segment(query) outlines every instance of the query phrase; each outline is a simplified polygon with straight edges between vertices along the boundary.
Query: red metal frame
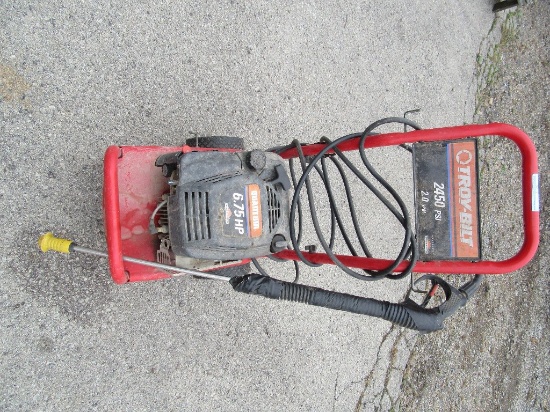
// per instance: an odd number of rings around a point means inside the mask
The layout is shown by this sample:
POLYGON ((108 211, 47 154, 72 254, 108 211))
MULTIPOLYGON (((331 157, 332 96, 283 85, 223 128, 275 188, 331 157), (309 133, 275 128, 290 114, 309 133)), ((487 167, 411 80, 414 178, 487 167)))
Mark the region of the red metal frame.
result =
MULTIPOLYGON (((122 261, 123 255, 152 261, 156 260, 156 236, 148 232, 149 219, 161 196, 169 190, 160 168, 154 166, 155 159, 162 154, 178 151, 207 151, 212 149, 181 147, 137 146, 111 146, 106 151, 104 161, 104 181, 103 198, 110 271, 113 279, 117 283, 162 279, 171 276, 160 270, 122 261)), ((516 255, 504 261, 480 261, 476 262, 446 261, 417 262, 414 272, 460 274, 497 274, 515 271, 528 263, 536 252, 539 240, 538 182, 537 154, 533 143, 525 133, 516 127, 506 124, 495 123, 486 125, 471 125, 378 135, 367 138, 364 148, 373 148, 425 141, 451 140, 490 135, 504 136, 517 144, 522 156, 522 180, 524 239, 523 245, 516 255)), ((350 267, 375 270, 385 269, 393 261, 382 259, 347 256, 338 256, 341 262, 350 267)), ((321 253, 308 253, 304 251, 304 256, 313 263, 333 264, 328 255, 321 253)), ((306 156, 317 154, 325 147, 324 143, 303 146, 303 151, 306 156)), ((341 151, 358 150, 359 139, 353 139, 338 145, 341 151)), ((277 257, 289 260, 298 260, 297 254, 289 249, 278 253, 277 257)), ((293 147, 281 154, 286 159, 297 157, 297 150, 293 147)), ((403 262, 395 271, 403 270, 409 262, 403 262)), ((230 149, 215 149, 227 151, 235 151, 230 149)))
MULTIPOLYGON (((526 265, 532 258, 536 252, 539 241, 538 171, 536 150, 532 141, 523 131, 514 126, 500 123, 494 123, 485 125, 469 125, 413 131, 405 133, 393 133, 377 135, 368 138, 365 143, 365 148, 372 148, 424 141, 433 141, 454 140, 491 135, 495 135, 505 137, 513 141, 519 148, 522 158, 522 185, 523 207, 524 241, 522 246, 516 255, 506 260, 500 261, 479 261, 475 262, 442 260, 426 262, 422 261, 417 262, 414 268, 414 272, 427 273, 468 274, 501 274, 514 271, 526 265)), ((389 266, 393 261, 385 259, 336 255, 345 266, 363 269, 380 270, 389 266)), ((303 255, 311 262, 323 264, 334 264, 329 256, 323 253, 310 253, 303 251, 303 255)), ((303 152, 305 156, 315 156, 326 146, 325 142, 303 146, 303 152)), ((360 138, 356 138, 341 143, 338 147, 341 151, 358 150, 360 138)), ((288 260, 300 260, 295 252, 289 249, 277 253, 277 257, 288 260)), ((297 148, 290 148, 280 155, 286 159, 298 157, 297 148)), ((409 261, 405 261, 394 270, 398 272, 406 268, 409 261)))
POLYGON ((104 178, 103 199, 105 218, 105 225, 111 276, 116 283, 120 284, 132 281, 161 279, 171 277, 161 270, 122 261, 123 255, 152 261, 156 261, 155 250, 155 237, 148 232, 149 219, 163 193, 169 190, 166 181, 159 168, 154 166, 156 158, 162 154, 181 150, 181 147, 128 147, 110 146, 105 153, 104 164, 104 178))
MULTIPOLYGON (((114 282, 120 284, 128 282, 154 280, 171 277, 160 269, 122 261, 122 255, 156 262, 157 236, 148 232, 149 220, 162 195, 168 192, 169 188, 160 168, 155 166, 155 160, 162 154, 180 151, 184 153, 192 151, 208 151, 213 149, 200 148, 185 146, 179 147, 139 146, 110 146, 106 151, 104 158, 104 174, 103 203, 110 272, 114 282)), ((233 149, 214 149, 222 151, 236 151, 233 149)), ((237 264, 249 263, 248 259, 237 264)))

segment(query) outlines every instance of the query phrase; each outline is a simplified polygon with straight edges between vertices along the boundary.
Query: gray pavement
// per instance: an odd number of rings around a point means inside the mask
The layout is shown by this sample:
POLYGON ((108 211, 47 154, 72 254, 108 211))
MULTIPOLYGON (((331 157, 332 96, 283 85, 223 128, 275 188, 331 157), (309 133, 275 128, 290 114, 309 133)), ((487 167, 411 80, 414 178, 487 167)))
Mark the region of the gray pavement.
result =
MULTIPOLYGON (((192 133, 242 136, 248 148, 266 148, 296 139, 312 142, 324 135, 333 138, 362 129, 373 120, 421 107, 416 119, 426 128, 471 122, 476 91, 475 60, 479 45, 492 24, 491 2, 421 1, 395 2, 225 2, 29 2, 0 2, 0 128, 1 154, 0 219, 4 239, 0 270, 0 410, 275 410, 304 411, 389 409, 400 390, 401 373, 416 335, 391 327, 387 322, 316 308, 235 294, 226 284, 188 279, 117 286, 111 282, 105 260, 84 256, 43 255, 36 247, 37 236, 49 229, 92 248, 105 248, 101 203, 103 150, 110 144, 165 145, 181 144, 192 133)), ((407 282, 365 284, 329 268, 305 271, 302 282, 397 301, 402 298, 407 282)), ((377 164, 396 188, 410 191, 409 169, 400 151, 380 152, 377 164)), ((379 214, 365 207, 361 218, 374 223, 371 235, 381 252, 392 255, 391 239, 379 214)), ((289 278, 290 265, 267 265, 275 275, 289 278)))

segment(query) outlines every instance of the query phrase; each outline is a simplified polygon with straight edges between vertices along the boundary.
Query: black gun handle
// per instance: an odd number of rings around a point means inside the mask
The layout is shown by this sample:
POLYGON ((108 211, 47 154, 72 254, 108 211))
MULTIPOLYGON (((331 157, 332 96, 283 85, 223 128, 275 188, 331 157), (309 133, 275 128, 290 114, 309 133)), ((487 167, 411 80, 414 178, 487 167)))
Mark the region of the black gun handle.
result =
POLYGON ((429 279, 441 285, 448 299, 439 307, 427 309, 422 307, 409 299, 402 303, 394 303, 325 290, 318 288, 281 281, 273 278, 256 274, 250 275, 235 277, 230 280, 234 290, 249 294, 260 295, 268 298, 306 303, 312 305, 377 317, 390 321, 398 325, 423 332, 432 332, 443 328, 443 321, 466 303, 468 296, 464 293, 454 288, 439 278, 428 274, 429 279))

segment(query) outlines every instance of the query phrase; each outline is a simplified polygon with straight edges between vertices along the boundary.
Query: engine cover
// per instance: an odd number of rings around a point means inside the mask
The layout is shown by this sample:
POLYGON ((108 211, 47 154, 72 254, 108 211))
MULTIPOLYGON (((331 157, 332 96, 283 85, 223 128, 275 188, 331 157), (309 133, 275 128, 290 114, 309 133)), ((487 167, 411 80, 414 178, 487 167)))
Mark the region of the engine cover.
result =
POLYGON ((284 167, 284 160, 274 153, 257 151, 247 152, 198 151, 182 154, 177 158, 177 169, 172 175, 172 189, 167 203, 168 225, 168 234, 172 251, 175 255, 198 259, 221 260, 235 260, 263 256, 279 251, 285 248, 289 238, 288 218, 290 181, 284 167))

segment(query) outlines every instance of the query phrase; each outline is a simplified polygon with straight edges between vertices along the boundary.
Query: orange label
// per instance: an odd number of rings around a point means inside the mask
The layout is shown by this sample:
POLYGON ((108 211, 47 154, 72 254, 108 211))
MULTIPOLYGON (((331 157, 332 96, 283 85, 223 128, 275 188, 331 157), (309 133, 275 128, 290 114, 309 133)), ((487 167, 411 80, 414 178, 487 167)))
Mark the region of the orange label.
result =
POLYGON ((261 199, 261 194, 260 187, 256 184, 247 185, 247 195, 249 226, 249 233, 251 238, 260 237, 262 234, 262 222, 261 199))
POLYGON ((450 177, 452 190, 451 197, 451 204, 452 210, 451 214, 452 236, 452 254, 457 257, 462 258, 479 258, 479 234, 478 203, 476 164, 476 151, 474 141, 466 141, 464 142, 454 142, 449 146, 450 164, 450 177))

